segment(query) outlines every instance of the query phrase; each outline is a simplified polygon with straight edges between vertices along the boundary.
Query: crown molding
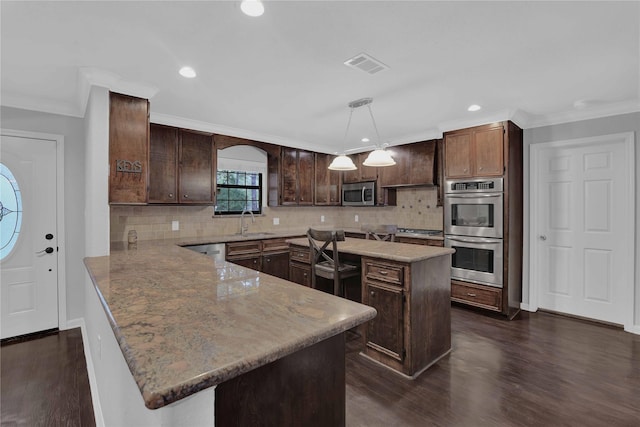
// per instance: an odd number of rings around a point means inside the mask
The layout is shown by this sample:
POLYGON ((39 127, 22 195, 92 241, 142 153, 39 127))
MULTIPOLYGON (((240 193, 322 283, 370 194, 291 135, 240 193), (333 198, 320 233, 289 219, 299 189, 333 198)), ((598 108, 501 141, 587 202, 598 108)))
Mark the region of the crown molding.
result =
POLYGON ((152 112, 150 114, 150 121, 153 123, 206 132, 269 143, 289 147, 304 149, 314 151, 318 151, 318 145, 304 141, 294 140, 273 135, 256 132, 238 128, 176 116, 152 112))
POLYGON ((580 109, 569 110, 562 112, 545 115, 532 115, 524 128, 535 128, 579 121, 588 120, 617 115, 640 112, 640 99, 636 99, 614 103, 602 104, 580 109))
POLYGON ((92 86, 104 87, 111 91, 145 99, 150 99, 158 93, 159 88, 153 85, 142 82, 137 82, 125 79, 113 72, 91 67, 80 67, 78 71, 77 97, 79 109, 84 115, 90 92, 92 86))
POLYGON ((46 113, 80 118, 84 117, 84 110, 80 110, 75 102, 66 102, 38 97, 22 95, 18 95, 10 93, 2 93, 1 104, 3 106, 26 110, 46 113))

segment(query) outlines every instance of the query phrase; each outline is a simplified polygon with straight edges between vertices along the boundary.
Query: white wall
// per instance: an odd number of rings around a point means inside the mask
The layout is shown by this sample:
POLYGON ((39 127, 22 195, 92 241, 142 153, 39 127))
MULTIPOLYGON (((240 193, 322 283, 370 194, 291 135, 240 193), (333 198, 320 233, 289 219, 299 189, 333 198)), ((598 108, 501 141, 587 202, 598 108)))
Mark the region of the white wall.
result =
POLYGON ((50 134, 63 135, 65 143, 64 158, 64 173, 65 233, 64 240, 66 244, 66 316, 67 320, 83 318, 84 313, 84 289, 85 269, 82 260, 85 252, 84 231, 84 164, 85 142, 83 126, 83 119, 59 115, 12 108, 2 106, 0 110, 0 123, 2 128, 50 134))
POLYGON ((523 265, 523 304, 529 304, 529 245, 530 213, 529 204, 530 186, 529 153, 531 144, 548 142, 627 132, 635 132, 636 155, 635 162, 636 194, 635 204, 636 214, 635 227, 636 231, 635 240, 635 280, 634 325, 633 332, 640 334, 640 267, 640 240, 637 233, 640 229, 640 198, 636 195, 640 188, 640 151, 637 147, 640 133, 640 112, 621 115, 543 127, 528 129, 524 131, 524 236, 523 265))

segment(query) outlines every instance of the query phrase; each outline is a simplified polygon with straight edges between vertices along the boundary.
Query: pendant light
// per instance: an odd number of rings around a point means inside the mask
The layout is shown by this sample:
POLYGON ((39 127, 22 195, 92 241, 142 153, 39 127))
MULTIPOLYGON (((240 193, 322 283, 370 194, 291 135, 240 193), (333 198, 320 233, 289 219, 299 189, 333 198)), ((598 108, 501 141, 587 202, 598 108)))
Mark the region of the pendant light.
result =
MULTIPOLYGON (((343 150, 343 153, 334 158, 332 162, 328 167, 329 170, 345 171, 356 170, 357 168, 353 162, 352 159, 347 156, 343 150)), ((345 144, 349 129, 353 113, 354 108, 357 108, 354 106, 355 100, 347 105, 350 107, 350 113, 349 118, 343 140, 342 148, 344 149, 345 144)))
POLYGON ((371 108, 370 104, 373 102, 373 98, 365 98, 369 101, 367 103, 362 105, 367 105, 373 125, 376 133, 377 141, 377 145, 375 150, 371 152, 367 158, 363 163, 364 166, 375 167, 383 167, 392 166, 396 164, 396 163, 389 153, 381 146, 381 142, 378 130, 371 108))

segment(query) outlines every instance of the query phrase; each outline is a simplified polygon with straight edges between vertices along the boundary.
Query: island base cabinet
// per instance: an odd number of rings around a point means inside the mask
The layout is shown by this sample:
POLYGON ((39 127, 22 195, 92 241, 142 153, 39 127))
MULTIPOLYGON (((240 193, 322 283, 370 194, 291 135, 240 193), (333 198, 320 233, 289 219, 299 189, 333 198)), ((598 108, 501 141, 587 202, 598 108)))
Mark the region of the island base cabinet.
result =
POLYGON ((220 384, 215 389, 215 426, 304 426, 308 427, 345 426, 345 341, 344 332, 326 340, 220 384))
POLYGON ((451 351, 450 282, 450 268, 451 256, 447 255, 430 258, 410 263, 402 263, 366 257, 362 258, 363 278, 363 303, 374 307, 379 314, 364 327, 365 356, 391 368, 410 378, 416 378, 425 370, 451 351))

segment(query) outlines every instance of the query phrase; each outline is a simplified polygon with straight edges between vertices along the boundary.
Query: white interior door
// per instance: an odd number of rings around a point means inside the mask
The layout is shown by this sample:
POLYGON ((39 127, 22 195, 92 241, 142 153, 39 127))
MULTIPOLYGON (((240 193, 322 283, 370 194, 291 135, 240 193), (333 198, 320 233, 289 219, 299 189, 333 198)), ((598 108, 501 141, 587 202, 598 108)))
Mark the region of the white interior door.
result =
POLYGON ((2 203, 2 214, 0 218, 2 244, 0 266, 1 291, 0 296, 1 339, 58 327, 57 239, 56 168, 56 141, 26 138, 2 135, 0 162, 3 166, 3 172, 0 199, 2 203))
POLYGON ((633 242, 634 238, 633 149, 625 135, 611 135, 601 137, 555 144, 544 144, 543 148, 533 147, 532 184, 534 199, 531 205, 532 247, 531 285, 537 287, 538 305, 541 308, 624 325, 633 321, 633 242))

